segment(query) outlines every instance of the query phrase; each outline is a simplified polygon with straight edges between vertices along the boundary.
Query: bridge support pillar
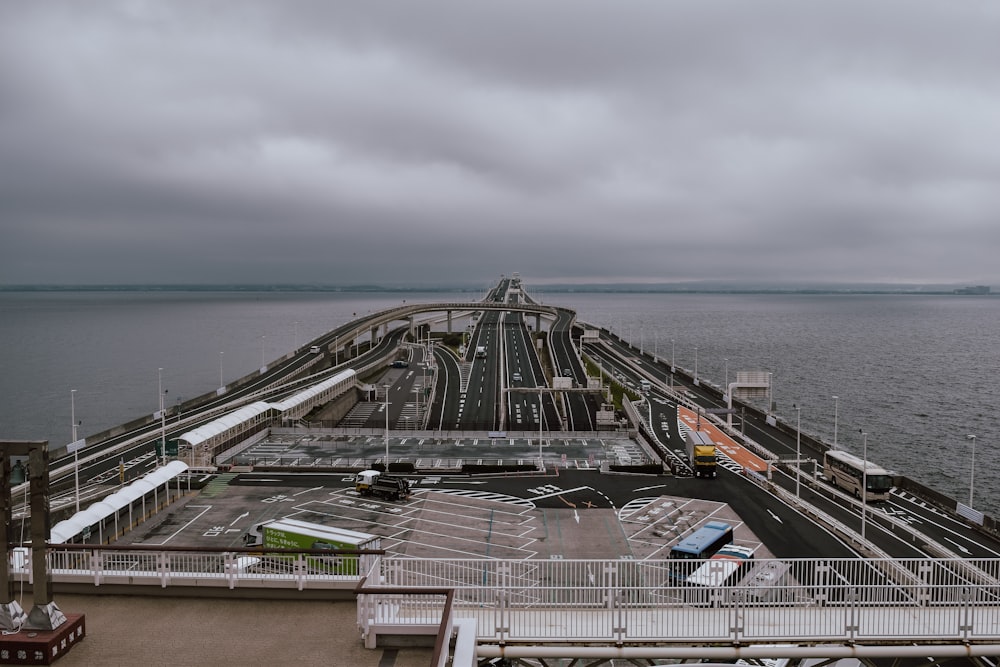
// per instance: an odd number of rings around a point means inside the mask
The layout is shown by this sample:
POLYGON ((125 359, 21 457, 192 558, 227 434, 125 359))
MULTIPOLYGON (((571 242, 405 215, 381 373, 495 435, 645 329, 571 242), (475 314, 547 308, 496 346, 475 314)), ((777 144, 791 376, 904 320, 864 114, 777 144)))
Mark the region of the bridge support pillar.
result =
POLYGON ((375 326, 370 327, 370 336, 371 346, 374 347, 379 339, 379 329, 378 325, 373 325, 375 326))
POLYGON ((448 334, 451 334, 453 330, 452 325, 452 311, 448 310, 446 315, 447 323, 447 328, 446 330, 448 334))
POLYGON ((541 314, 536 313, 535 316, 535 331, 540 333, 541 329, 541 314))

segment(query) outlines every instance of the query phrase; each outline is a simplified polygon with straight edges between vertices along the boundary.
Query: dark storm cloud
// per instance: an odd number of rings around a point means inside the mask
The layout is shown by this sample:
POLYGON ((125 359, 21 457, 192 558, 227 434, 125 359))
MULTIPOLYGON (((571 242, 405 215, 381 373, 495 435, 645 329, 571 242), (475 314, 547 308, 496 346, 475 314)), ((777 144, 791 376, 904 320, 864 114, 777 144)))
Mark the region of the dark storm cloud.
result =
POLYGON ((991 249, 1000 244, 1000 152, 1000 89, 995 76, 1000 11, 988 3, 837 2, 419 3, 243 2, 238 10, 222 2, 73 2, 7 3, 0 11, 0 276, 2 282, 480 282, 515 269, 530 280, 697 280, 1000 283, 991 249))

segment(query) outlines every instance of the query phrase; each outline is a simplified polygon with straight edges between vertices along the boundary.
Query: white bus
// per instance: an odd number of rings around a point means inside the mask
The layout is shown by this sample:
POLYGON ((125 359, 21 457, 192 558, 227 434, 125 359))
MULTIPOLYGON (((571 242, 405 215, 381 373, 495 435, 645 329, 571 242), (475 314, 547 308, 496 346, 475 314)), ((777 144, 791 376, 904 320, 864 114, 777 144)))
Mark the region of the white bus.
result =
POLYGON ((860 499, 863 481, 866 476, 867 487, 866 501, 875 502, 888 500, 892 484, 892 476, 884 469, 855 455, 840 450, 827 450, 824 455, 824 475, 833 486, 838 487, 860 499))
POLYGON ((754 556, 754 552, 752 548, 732 544, 728 544, 722 548, 687 578, 686 583, 690 585, 701 586, 713 589, 732 584, 734 579, 752 563, 754 556))

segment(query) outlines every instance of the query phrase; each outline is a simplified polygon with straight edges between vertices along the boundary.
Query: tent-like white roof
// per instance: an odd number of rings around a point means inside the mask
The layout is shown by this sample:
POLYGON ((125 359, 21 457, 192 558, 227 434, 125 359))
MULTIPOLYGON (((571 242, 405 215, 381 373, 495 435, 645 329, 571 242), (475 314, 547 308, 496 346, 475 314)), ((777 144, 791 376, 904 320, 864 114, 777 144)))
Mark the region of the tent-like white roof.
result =
POLYGON ((179 439, 191 445, 196 446, 238 425, 272 409, 271 405, 265 402, 258 401, 237 410, 182 435, 179 439))
POLYGON ((352 368, 341 372, 326 380, 297 393, 286 399, 272 404, 277 409, 284 413, 287 410, 298 406, 312 398, 335 386, 339 383, 357 374, 352 368))
POLYGON ((188 465, 181 461, 173 461, 155 470, 91 506, 56 524, 50 531, 49 544, 66 543, 86 528, 96 524, 156 488, 170 481, 188 469, 188 465))

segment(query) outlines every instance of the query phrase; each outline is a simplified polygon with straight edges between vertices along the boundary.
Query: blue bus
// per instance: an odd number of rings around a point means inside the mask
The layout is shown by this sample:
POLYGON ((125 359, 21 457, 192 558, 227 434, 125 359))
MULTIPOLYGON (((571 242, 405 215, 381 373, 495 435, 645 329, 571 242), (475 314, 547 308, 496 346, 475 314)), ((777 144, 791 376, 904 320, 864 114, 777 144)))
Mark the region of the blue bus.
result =
POLYGON ((700 563, 694 562, 708 559, 715 554, 724 546, 733 542, 733 529, 731 525, 723 522, 713 521, 707 523, 674 546, 669 553, 669 558, 677 562, 671 568, 671 577, 675 579, 686 579, 697 567, 700 563))

